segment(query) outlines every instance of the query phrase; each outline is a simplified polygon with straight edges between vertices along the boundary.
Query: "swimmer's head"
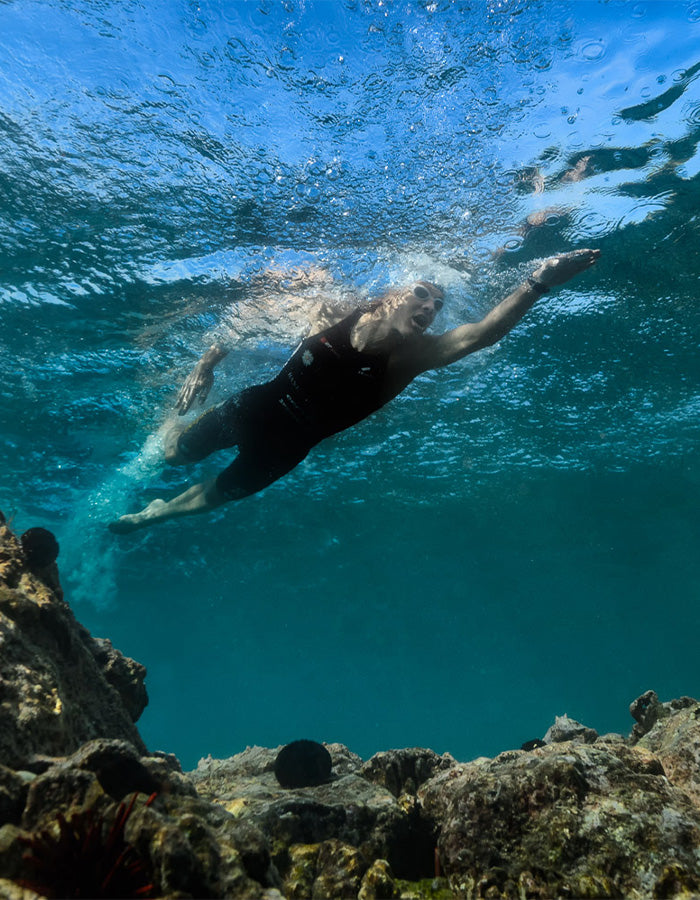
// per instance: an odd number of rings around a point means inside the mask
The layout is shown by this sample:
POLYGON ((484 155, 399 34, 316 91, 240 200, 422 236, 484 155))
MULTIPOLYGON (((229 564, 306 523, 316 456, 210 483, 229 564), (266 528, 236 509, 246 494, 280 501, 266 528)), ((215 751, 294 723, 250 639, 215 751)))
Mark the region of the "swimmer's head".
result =
POLYGON ((421 280, 411 286, 388 292, 380 298, 375 307, 390 319, 392 330, 404 337, 424 333, 432 324, 437 314, 444 306, 444 291, 440 286, 431 282, 421 280))

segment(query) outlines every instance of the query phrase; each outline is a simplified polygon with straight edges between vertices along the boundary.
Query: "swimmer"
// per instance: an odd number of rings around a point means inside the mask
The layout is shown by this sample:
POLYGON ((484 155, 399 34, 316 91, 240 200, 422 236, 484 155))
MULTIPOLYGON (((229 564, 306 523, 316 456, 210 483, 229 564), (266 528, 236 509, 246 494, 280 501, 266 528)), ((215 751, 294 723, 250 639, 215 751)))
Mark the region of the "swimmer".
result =
MULTIPOLYGON (((187 427, 175 425, 165 438, 166 461, 176 466, 197 462, 217 451, 237 446, 238 454, 231 464, 214 478, 192 486, 169 501, 156 499, 139 512, 122 516, 108 526, 114 533, 125 533, 182 516, 203 513, 258 492, 294 469, 320 441, 361 421, 396 397, 421 373, 448 365, 497 342, 506 335, 544 294, 592 266, 600 256, 599 250, 585 249, 548 258, 526 280, 477 323, 468 323, 438 335, 426 333, 444 304, 444 292, 439 286, 425 281, 386 294, 304 339, 275 378, 264 384, 253 386, 212 408, 187 427)), ((203 403, 212 385, 214 368, 227 352, 216 344, 206 352, 185 382, 175 402, 180 415, 188 411, 196 399, 203 403)))

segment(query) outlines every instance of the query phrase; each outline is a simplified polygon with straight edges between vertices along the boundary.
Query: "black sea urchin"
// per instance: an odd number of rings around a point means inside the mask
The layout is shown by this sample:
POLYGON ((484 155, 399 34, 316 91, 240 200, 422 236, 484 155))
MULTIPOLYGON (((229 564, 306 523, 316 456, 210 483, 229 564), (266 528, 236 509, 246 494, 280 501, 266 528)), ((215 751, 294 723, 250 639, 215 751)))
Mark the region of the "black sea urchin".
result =
POLYGON ((20 539, 25 557, 29 566, 33 568, 42 568, 48 566, 57 559, 59 552, 59 545, 54 535, 49 530, 39 527, 34 527, 24 532, 20 539))
MULTIPOLYGON (((24 855, 25 869, 30 877, 17 880, 19 884, 49 898, 143 898, 153 896, 154 889, 147 864, 125 839, 124 830, 138 795, 134 794, 129 804, 121 803, 112 824, 108 826, 104 816, 96 813, 91 809, 74 815, 68 820, 59 812, 56 818, 59 828, 58 836, 47 830, 21 840, 28 848, 24 855)), ((156 797, 153 793, 145 805, 150 805, 156 797)))
POLYGON ((327 781, 330 777, 332 764, 332 760, 329 752, 322 744, 308 740, 297 740, 283 747, 276 757, 274 769, 275 775, 280 785, 286 788, 295 788, 318 785, 327 781))

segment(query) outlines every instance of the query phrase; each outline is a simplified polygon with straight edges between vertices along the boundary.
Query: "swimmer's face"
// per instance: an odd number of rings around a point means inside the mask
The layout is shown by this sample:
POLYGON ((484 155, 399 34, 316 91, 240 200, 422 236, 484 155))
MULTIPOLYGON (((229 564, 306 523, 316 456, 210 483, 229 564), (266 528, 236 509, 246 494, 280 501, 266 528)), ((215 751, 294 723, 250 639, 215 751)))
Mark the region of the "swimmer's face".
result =
POLYGON ((391 323, 393 329, 403 337, 422 334, 432 325, 435 317, 444 304, 444 293, 438 286, 426 281, 421 281, 408 288, 400 291, 392 303, 391 323))

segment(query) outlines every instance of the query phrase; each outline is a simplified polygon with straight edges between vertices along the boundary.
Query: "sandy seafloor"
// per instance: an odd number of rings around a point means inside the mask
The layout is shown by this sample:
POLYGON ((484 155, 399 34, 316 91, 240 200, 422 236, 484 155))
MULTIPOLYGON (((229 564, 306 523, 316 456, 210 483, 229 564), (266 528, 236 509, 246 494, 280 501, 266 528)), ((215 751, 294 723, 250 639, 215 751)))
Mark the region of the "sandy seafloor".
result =
POLYGON ((664 698, 700 693, 698 585, 700 239, 700 2, 225 2, 218 0, 12 0, 0 3, 0 504, 18 532, 38 524, 57 533, 67 598, 83 624, 147 666, 151 703, 139 725, 149 747, 175 752, 190 767, 203 755, 227 756, 251 744, 276 745, 300 737, 342 742, 364 756, 388 747, 422 745, 463 758, 493 754, 543 734, 555 715, 566 713, 602 731, 628 731, 627 703, 651 686, 664 698), (540 301, 520 327, 495 347, 419 379, 395 402, 357 427, 319 446, 292 475, 237 507, 117 539, 104 522, 227 465, 225 454, 188 472, 161 469, 156 433, 170 413, 177 388, 213 334, 226 336, 231 352, 219 370, 212 401, 273 374, 294 346, 319 291, 365 297, 422 276, 444 284, 449 298, 436 330, 479 318, 546 255, 588 245, 603 251, 596 269, 540 301), (293 273, 312 272, 312 284, 300 288, 293 273))

